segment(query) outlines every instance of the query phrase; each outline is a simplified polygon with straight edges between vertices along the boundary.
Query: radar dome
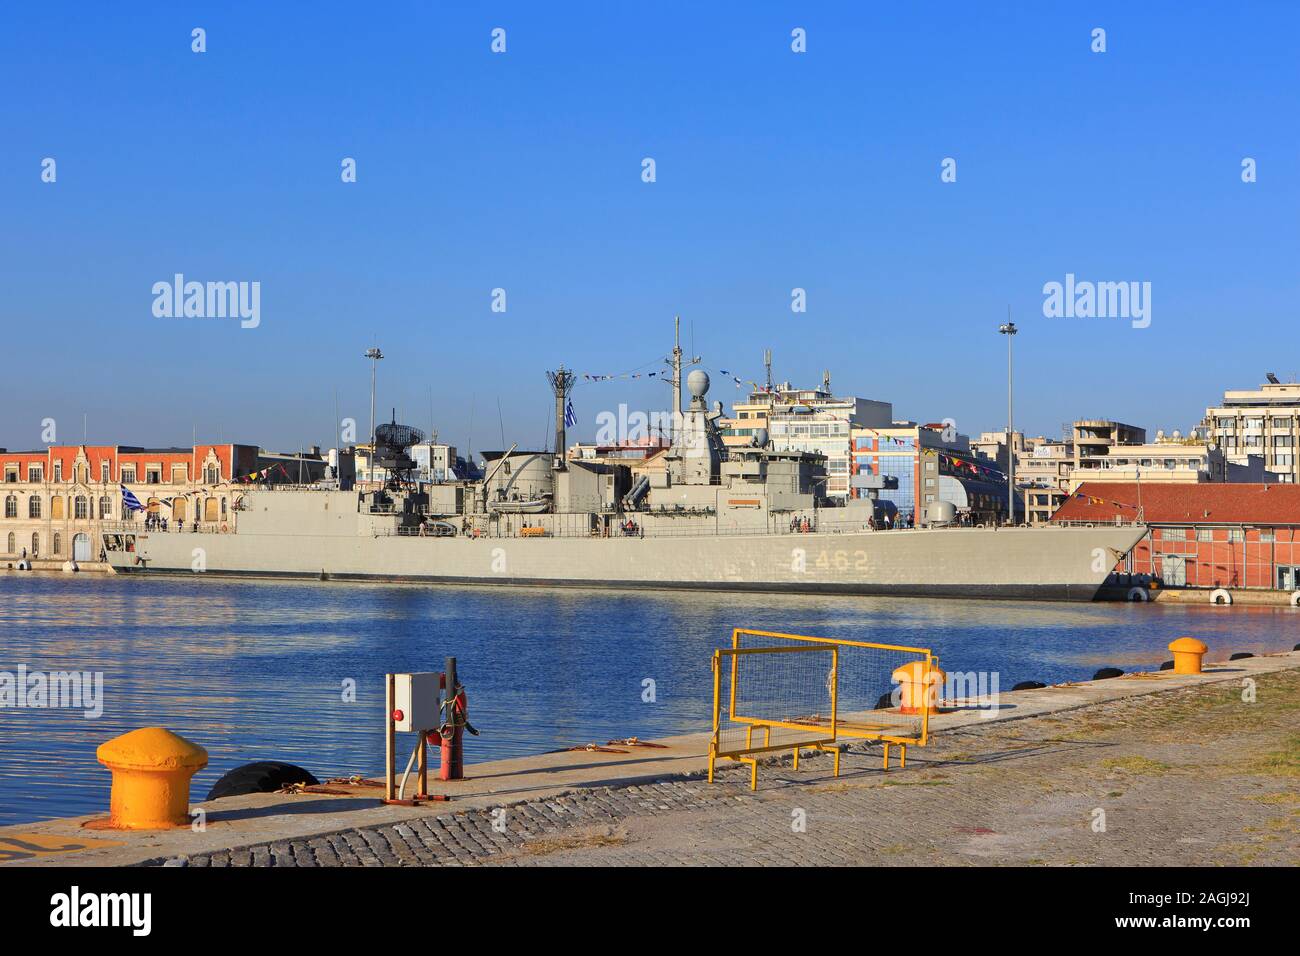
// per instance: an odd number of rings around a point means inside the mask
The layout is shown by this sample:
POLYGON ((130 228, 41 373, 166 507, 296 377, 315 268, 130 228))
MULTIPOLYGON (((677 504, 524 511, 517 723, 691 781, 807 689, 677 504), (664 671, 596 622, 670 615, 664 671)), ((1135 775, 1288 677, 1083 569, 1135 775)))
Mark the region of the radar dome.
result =
POLYGON ((759 448, 766 448, 769 440, 769 435, 767 429, 763 428, 759 428, 755 430, 753 437, 754 445, 759 448))
POLYGON ((709 389, 710 381, 709 376, 702 370, 696 369, 691 371, 687 377, 687 387, 692 397, 699 398, 705 395, 709 389))

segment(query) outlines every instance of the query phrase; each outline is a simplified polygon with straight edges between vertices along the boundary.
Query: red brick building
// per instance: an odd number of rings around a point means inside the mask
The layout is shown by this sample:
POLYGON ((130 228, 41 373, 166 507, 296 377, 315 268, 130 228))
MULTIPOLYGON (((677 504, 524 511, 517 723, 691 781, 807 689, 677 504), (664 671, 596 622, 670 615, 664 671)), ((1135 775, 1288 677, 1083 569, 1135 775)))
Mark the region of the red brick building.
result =
POLYGON ((109 522, 143 519, 123 510, 121 486, 127 486, 150 514, 198 530, 219 530, 226 527, 251 474, 258 473, 266 483, 292 482, 300 473, 305 481, 319 479, 324 463, 316 454, 300 459, 267 453, 252 445, 222 443, 165 448, 118 445, 55 445, 35 451, 0 451, 0 561, 27 558, 92 561, 98 552, 99 534, 109 522))
POLYGON ((1151 531, 1116 568, 1119 573, 1150 575, 1170 587, 1300 589, 1300 484, 1161 483, 1083 483, 1052 516, 1053 523, 1146 523, 1151 531))

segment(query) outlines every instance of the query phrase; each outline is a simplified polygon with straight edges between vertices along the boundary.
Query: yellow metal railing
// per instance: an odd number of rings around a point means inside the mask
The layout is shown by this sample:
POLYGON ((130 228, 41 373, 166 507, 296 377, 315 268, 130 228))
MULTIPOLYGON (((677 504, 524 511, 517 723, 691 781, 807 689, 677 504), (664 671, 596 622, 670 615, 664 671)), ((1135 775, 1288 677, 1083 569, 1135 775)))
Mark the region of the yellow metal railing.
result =
MULTIPOLYGON (((831 746, 836 741, 838 722, 838 648, 831 646, 798 646, 715 649, 713 656, 713 708, 708 777, 712 783, 718 758, 750 764, 750 789, 757 787, 757 754, 791 750, 794 756, 794 769, 798 769, 799 751, 804 748, 830 751, 835 756, 835 775, 839 774, 839 749, 831 746), (744 663, 770 660, 778 671, 759 674, 758 688, 753 688, 741 678, 744 663), (784 655, 829 655, 829 666, 823 679, 816 663, 800 665, 777 663, 784 655), (724 725, 722 674, 724 660, 730 661, 725 720, 741 727, 731 730, 724 725), (773 742, 773 731, 790 731, 784 740, 773 742), (763 730, 763 744, 755 746, 754 731, 763 730), (742 733, 744 738, 733 743, 728 737, 742 733), (771 686, 782 683, 778 693, 773 693, 771 686), (827 712, 821 713, 823 703, 827 712)), ((755 672, 753 662, 744 674, 755 672)))
POLYGON ((735 627, 732 637, 732 650, 779 646, 784 647, 834 647, 837 651, 837 717, 835 732, 837 737, 880 741, 883 745, 883 766, 888 769, 891 745, 899 746, 900 766, 905 766, 908 745, 925 746, 929 738, 929 717, 937 708, 943 678, 938 659, 929 648, 803 635, 735 627))

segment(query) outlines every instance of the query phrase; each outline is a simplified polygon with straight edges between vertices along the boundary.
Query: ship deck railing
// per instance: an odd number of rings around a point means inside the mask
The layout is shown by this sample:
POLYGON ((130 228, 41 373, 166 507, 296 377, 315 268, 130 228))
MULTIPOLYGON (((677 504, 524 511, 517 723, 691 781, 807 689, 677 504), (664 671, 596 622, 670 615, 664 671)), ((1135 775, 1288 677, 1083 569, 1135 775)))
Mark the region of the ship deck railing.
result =
MULTIPOLYGON (((427 529, 422 532, 418 526, 405 526, 375 530, 375 536, 426 537, 431 539, 455 537, 473 537, 473 530, 477 528, 479 538, 508 539, 562 538, 569 539, 614 538, 677 538, 755 536, 788 536, 794 538, 809 535, 874 534, 905 534, 928 530, 977 531, 980 526, 960 525, 931 529, 920 527, 878 527, 873 529, 860 520, 836 521, 819 520, 806 530, 791 528, 788 521, 778 521, 772 525, 730 527, 697 525, 676 528, 663 526, 646 528, 638 520, 638 513, 630 513, 621 519, 616 519, 606 534, 599 530, 579 526, 565 527, 565 521, 555 522, 554 518, 577 517, 565 515, 536 515, 537 524, 515 525, 509 532, 492 522, 471 522, 469 529, 462 528, 461 516, 446 515, 440 522, 456 528, 456 535, 439 534, 427 529), (630 517, 636 528, 630 533, 623 531, 622 526, 630 517)), ((1022 528, 1050 529, 1059 523, 1035 526, 1016 526, 1022 528)), ((516 519, 529 516, 511 515, 516 519)), ((1112 527, 1108 523, 1097 527, 1112 527)))
POLYGON ((143 520, 132 521, 128 520, 103 520, 99 522, 98 528, 100 532, 114 533, 159 534, 229 533, 234 530, 234 524, 229 518, 214 522, 200 521, 196 530, 192 521, 177 522, 168 518, 167 527, 146 527, 143 520), (226 525, 226 531, 222 530, 222 525, 226 525))

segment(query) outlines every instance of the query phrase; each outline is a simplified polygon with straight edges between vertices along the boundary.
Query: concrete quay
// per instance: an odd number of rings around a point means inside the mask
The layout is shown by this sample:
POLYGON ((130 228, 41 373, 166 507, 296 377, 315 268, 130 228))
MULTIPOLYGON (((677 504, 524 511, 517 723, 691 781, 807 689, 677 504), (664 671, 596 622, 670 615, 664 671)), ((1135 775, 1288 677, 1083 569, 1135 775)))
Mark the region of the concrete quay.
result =
POLYGON ((327 787, 344 793, 257 794, 193 805, 206 812, 206 828, 139 832, 85 829, 85 816, 0 828, 0 865, 169 865, 208 866, 699 864, 703 865, 1088 863, 1202 865, 1218 863, 1293 864, 1300 856, 1296 780, 1300 758, 1300 651, 1208 665, 1203 674, 1148 673, 1004 694, 993 717, 962 709, 932 718, 932 746, 910 749, 906 769, 882 771, 878 745, 855 741, 843 755, 841 777, 831 776, 831 758, 806 752, 796 773, 784 755, 760 769, 758 793, 748 791, 748 771, 727 763, 714 786, 705 782, 707 732, 658 740, 665 748, 618 747, 628 753, 566 752, 468 765, 467 780, 430 787, 452 798, 414 808, 383 805, 369 788, 327 787))

